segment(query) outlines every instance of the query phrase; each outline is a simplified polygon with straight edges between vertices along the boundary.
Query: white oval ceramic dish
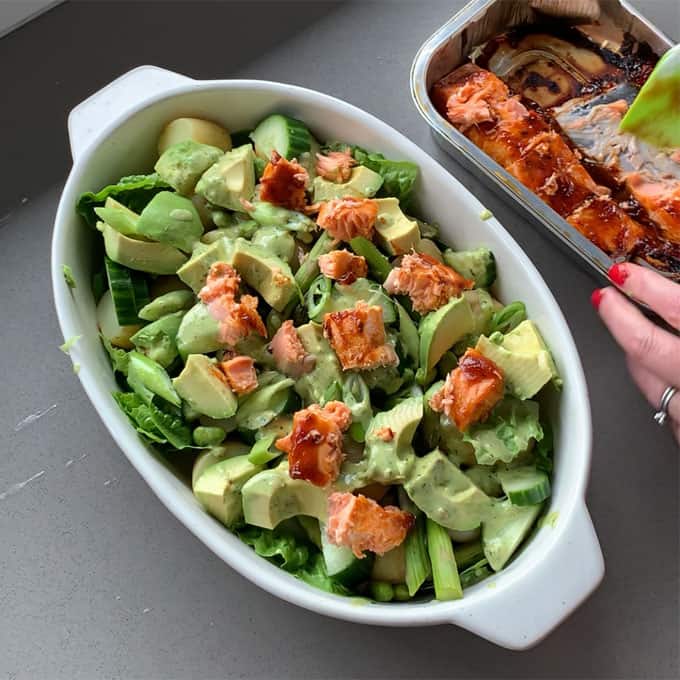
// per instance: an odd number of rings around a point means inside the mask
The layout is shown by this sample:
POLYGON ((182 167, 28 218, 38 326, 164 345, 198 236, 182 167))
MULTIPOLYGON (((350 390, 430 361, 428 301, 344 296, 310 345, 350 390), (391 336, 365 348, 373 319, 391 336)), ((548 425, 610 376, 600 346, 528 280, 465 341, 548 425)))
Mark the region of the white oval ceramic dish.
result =
POLYGON ((272 594, 316 612, 354 622, 396 626, 454 623, 507 648, 524 649, 536 643, 573 611, 596 588, 604 573, 602 554, 584 500, 590 461, 591 426, 588 396, 581 364, 566 322, 549 289, 525 254, 495 219, 480 220, 483 206, 438 164, 398 132, 363 111, 329 96, 297 87, 261 81, 197 81, 154 67, 140 67, 121 77, 75 108, 69 116, 69 131, 74 164, 61 198, 54 227, 51 270, 56 307, 64 337, 83 335, 71 351, 73 360, 80 364, 79 377, 91 401, 116 442, 168 509, 231 567, 272 594), (189 490, 139 438, 110 395, 117 385, 98 338, 94 302, 89 286, 98 234, 87 228, 74 213, 75 198, 84 190, 94 190, 124 175, 146 171, 153 165, 156 141, 164 122, 182 115, 203 116, 220 122, 233 131, 248 128, 272 111, 284 111, 305 121, 320 139, 339 139, 418 163, 421 170, 418 193, 425 217, 440 224, 444 239, 461 248, 487 244, 498 258, 498 295, 506 301, 522 299, 552 349, 565 384, 561 397, 548 404, 556 429, 556 466, 549 512, 558 513, 554 526, 543 526, 509 566, 493 578, 468 589, 460 602, 362 603, 316 590, 266 562, 203 511, 189 490), (71 291, 63 281, 62 264, 70 265, 78 285, 71 291))

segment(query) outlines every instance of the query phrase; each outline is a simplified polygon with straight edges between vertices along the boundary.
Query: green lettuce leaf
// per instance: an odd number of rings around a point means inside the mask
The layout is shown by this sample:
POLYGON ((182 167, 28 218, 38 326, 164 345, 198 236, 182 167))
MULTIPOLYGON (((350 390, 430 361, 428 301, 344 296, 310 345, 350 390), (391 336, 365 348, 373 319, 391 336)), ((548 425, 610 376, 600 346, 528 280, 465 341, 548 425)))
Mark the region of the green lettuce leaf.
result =
POLYGON ((553 469, 553 460, 554 440, 552 427, 548 421, 542 424, 544 435, 542 439, 538 441, 534 451, 536 460, 535 461, 536 468, 550 475, 553 469))
POLYGON ((258 555, 265 558, 285 570, 291 572, 295 572, 304 566, 310 560, 309 548, 294 537, 286 534, 275 529, 271 530, 249 525, 236 532, 242 541, 252 547, 258 555))
POLYGON ((532 438, 539 443, 545 436, 539 420, 539 406, 537 402, 527 400, 522 401, 513 397, 507 397, 495 407, 486 421, 472 426, 463 436, 463 440, 472 444, 477 462, 483 465, 491 465, 499 461, 509 463, 520 454, 526 451, 532 438))
POLYGON ((381 175, 383 179, 383 185, 378 193, 378 197, 395 197, 399 200, 402 210, 407 211, 414 209, 414 187, 419 169, 416 163, 405 161, 396 161, 385 158, 383 154, 375 152, 370 152, 358 146, 339 142, 330 142, 323 148, 323 152, 334 151, 342 151, 349 148, 353 156, 358 163, 381 175))
POLYGON ((128 352, 120 348, 114 347, 108 339, 104 335, 100 334, 100 338, 109 356, 114 371, 127 375, 129 360, 128 352))
POLYGON ((97 192, 84 192, 78 199, 76 203, 76 211, 86 222, 90 227, 95 227, 98 218, 94 211, 95 207, 104 205, 106 199, 110 196, 135 212, 140 213, 155 194, 163 190, 172 188, 154 173, 147 175, 134 175, 123 177, 115 184, 106 186, 97 192))
POLYGON ((148 406, 150 411, 150 417, 156 429, 161 432, 168 442, 177 449, 194 448, 193 443, 191 430, 184 420, 181 409, 173 406, 158 397, 154 397, 148 406))
POLYGON ((271 530, 248 525, 236 531, 237 536, 245 543, 253 548, 256 553, 308 584, 327 592, 345 595, 350 595, 351 591, 346 588, 332 578, 328 576, 323 556, 315 546, 279 529, 271 530))
POLYGON ((121 409, 128 417, 139 433, 148 439, 158 443, 163 443, 167 441, 163 435, 154 424, 149 406, 135 393, 117 392, 112 395, 121 409))

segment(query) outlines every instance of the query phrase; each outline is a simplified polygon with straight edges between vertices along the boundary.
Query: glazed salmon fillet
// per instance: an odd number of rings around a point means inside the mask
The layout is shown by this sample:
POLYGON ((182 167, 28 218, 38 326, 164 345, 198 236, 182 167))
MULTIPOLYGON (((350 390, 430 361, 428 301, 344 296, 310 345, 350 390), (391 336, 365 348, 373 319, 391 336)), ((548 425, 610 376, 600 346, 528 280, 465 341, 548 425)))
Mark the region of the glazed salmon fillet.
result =
POLYGON ((231 265, 222 262, 218 262, 211 265, 204 287, 199 292, 199 297, 207 306, 210 313, 219 323, 219 338, 221 342, 231 347, 235 346, 239 341, 252 333, 256 333, 266 338, 266 329, 257 309, 258 303, 258 297, 250 295, 242 295, 237 302, 236 298, 241 280, 239 275, 231 265))
POLYGON ((293 426, 290 434, 276 441, 275 446, 280 450, 288 454, 289 476, 294 479, 302 479, 321 487, 327 486, 337 479, 344 456, 342 449, 342 432, 348 428, 351 423, 351 413, 348 407, 340 401, 330 401, 323 408, 316 404, 295 413, 293 417, 293 426))
POLYGON ((430 92, 433 102, 439 111, 474 143, 605 252, 614 256, 633 254, 642 245, 645 228, 625 212, 608 194, 608 189, 598 185, 583 165, 580 159, 559 134, 553 131, 540 114, 524 106, 518 96, 512 94, 505 83, 494 74, 473 64, 465 64, 436 83, 430 92))
POLYGON ((219 367, 224 374, 228 384, 232 391, 238 395, 248 394, 257 388, 258 382, 254 359, 248 356, 240 355, 219 363, 219 367))
POLYGON ((619 257, 627 255, 635 250, 645 237, 644 227, 626 214, 615 202, 607 197, 598 196, 587 200, 565 219, 597 246, 614 257, 619 257))
POLYGON ((316 222, 335 239, 347 242, 360 235, 370 240, 374 232, 374 226, 378 212, 378 203, 372 199, 362 199, 346 197, 338 199, 333 199, 321 204, 316 222))
POLYGON ((405 539, 408 533, 415 523, 414 515, 393 506, 382 507, 375 501, 362 495, 357 495, 347 492, 335 492, 328 497, 328 520, 326 529, 329 542, 335 545, 349 547, 357 557, 362 558, 366 550, 381 555, 399 546, 405 539))
POLYGON ((461 432, 465 432, 473 424, 485 420, 492 409, 503 397, 505 383, 503 374, 496 364, 475 349, 469 348, 460 359, 457 367, 449 373, 442 388, 433 395, 429 402, 432 409, 437 412, 443 413, 453 421, 461 432))
POLYGON ((393 268, 389 274, 383 285, 388 294, 407 294, 411 300, 414 310, 422 314, 435 310, 443 306, 452 298, 460 296, 462 292, 473 287, 474 282, 463 277, 450 267, 439 262, 430 255, 413 252, 404 256, 399 267, 393 268))
POLYGON ((307 353, 291 320, 285 320, 273 337, 269 347, 274 359, 275 365, 279 371, 294 378, 298 378, 312 370, 315 364, 315 357, 307 353))
POLYGON ((386 341, 382 306, 369 306, 365 301, 358 301, 354 308, 324 314, 323 331, 339 360, 343 370, 358 369, 370 369, 382 366, 398 365, 399 360, 393 346, 386 341))
POLYGON ((324 155, 320 154, 316 154, 316 174, 325 179, 337 183, 347 182, 350 178, 352 169, 356 164, 349 148, 343 151, 336 151, 330 152, 324 155))
POLYGON ((363 256, 355 255, 346 250, 334 250, 329 253, 319 256, 318 261, 319 268, 321 273, 328 278, 335 280, 343 284, 352 284, 356 279, 366 277, 368 273, 368 269, 366 260, 363 256))
POLYGON ((299 211, 304 209, 306 204, 306 189, 309 179, 307 170, 295 161, 289 161, 273 151, 269 162, 265 167, 261 180, 260 195, 260 200, 293 210, 299 211))

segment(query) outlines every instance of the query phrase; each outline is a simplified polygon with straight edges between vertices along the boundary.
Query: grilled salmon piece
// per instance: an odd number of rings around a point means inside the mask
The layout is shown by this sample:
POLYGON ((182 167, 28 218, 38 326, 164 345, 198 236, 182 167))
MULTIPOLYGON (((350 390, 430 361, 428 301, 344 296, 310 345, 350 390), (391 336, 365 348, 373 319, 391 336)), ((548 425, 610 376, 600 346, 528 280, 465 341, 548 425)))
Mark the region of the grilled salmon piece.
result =
POLYGON ((598 186, 578 160, 574 153, 557 133, 549 132, 538 135, 531 141, 520 158, 508 166, 507 170, 523 184, 562 216, 567 216, 587 199, 606 190, 598 186))
POLYGON ((369 550, 381 555, 399 546, 405 539, 409 531, 415 524, 414 516, 393 506, 382 507, 374 500, 362 495, 354 495, 348 492, 337 492, 330 495, 328 501, 328 520, 326 529, 329 542, 335 545, 349 547, 358 558, 364 557, 364 551, 369 550))
POLYGON ((248 356, 240 355, 219 363, 219 367, 224 374, 228 384, 232 391, 238 395, 248 394, 257 388, 258 383, 257 376, 254 365, 254 359, 248 356))
POLYGON ((378 203, 372 199, 361 199, 349 197, 328 200, 321 205, 316 221, 324 229, 334 238, 343 241, 348 242, 359 235, 371 240, 374 230, 374 226, 378 212, 378 203))
POLYGON ((293 426, 290 434, 276 441, 275 447, 288 454, 289 474, 292 479, 304 479, 317 486, 325 487, 337 479, 344 456, 342 449, 342 432, 351 424, 351 412, 343 402, 332 401, 321 407, 316 404, 295 413, 293 417, 293 426))
POLYGON ((680 243, 680 183, 673 179, 663 180, 647 178, 644 173, 629 173, 626 179, 627 183, 636 199, 647 211, 649 215, 659 227, 665 238, 675 243, 680 243))
POLYGON ((271 340, 270 347, 277 369, 281 372, 294 378, 298 378, 312 370, 315 364, 315 357, 307 353, 291 320, 285 320, 271 340))
POLYGON ((429 403, 434 411, 443 413, 453 421, 461 432, 465 431, 474 423, 485 420, 492 409, 502 398, 504 390, 504 377, 497 365, 474 348, 469 348, 460 359, 457 367, 450 372, 443 387, 432 396, 429 403))
POLYGON ((276 151, 272 151, 271 159, 265 167, 261 180, 260 193, 261 200, 296 211, 303 210, 306 204, 306 196, 305 192, 309 179, 307 170, 295 161, 289 161, 279 155, 276 151))
POLYGON ((358 369, 369 369, 381 366, 396 365, 400 362, 392 345, 386 342, 386 336, 383 318, 383 309, 379 306, 369 306, 365 301, 358 301, 354 308, 324 314, 323 331, 339 360, 343 370, 358 369))
POLYGON ((628 255, 633 252, 643 243, 645 236, 645 228, 629 216, 610 198, 605 196, 598 196, 586 201, 567 217, 567 221, 597 246, 614 258, 628 255))
POLYGON ((446 304, 451 298, 458 297, 465 290, 472 289, 474 282, 463 277, 450 267, 439 262, 430 255, 413 252, 404 256, 399 267, 393 268, 389 274, 383 285, 386 291, 391 295, 400 294, 407 294, 411 300, 414 309, 421 314, 435 310, 446 304))
POLYGON ((346 250, 334 250, 329 253, 322 255, 318 258, 318 263, 321 274, 331 279, 336 280, 343 284, 351 284, 358 278, 366 277, 368 273, 368 268, 365 258, 362 256, 355 255, 346 250))
POLYGON ((207 306, 210 313, 219 323, 219 341, 232 347, 240 340, 252 333, 256 333, 266 337, 266 329, 257 309, 258 303, 257 297, 250 295, 242 295, 237 302, 236 298, 241 280, 239 275, 231 265, 223 262, 218 262, 211 265, 205 285, 199 292, 199 297, 207 306))
POLYGON ((352 168, 357 164, 352 155, 351 150, 348 148, 343 151, 334 151, 324 155, 320 154, 316 154, 316 174, 325 179, 337 183, 347 182, 351 176, 352 168))

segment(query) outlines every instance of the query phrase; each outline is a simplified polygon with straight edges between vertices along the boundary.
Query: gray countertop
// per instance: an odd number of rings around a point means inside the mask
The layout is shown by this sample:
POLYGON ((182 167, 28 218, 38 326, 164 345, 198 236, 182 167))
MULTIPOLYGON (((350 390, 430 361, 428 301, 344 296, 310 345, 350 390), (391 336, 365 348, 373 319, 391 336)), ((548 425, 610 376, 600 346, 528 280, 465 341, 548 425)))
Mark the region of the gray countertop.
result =
MULTIPOLYGON (((408 69, 419 44, 463 3, 449 2, 303 3, 226 2, 66 3, 0 40, 0 72, 5 92, 0 112, 2 179, 0 186, 0 295, 3 320, 0 374, 3 406, 0 410, 0 677, 19 678, 413 677, 640 678, 678 677, 678 452, 669 431, 653 424, 652 411, 629 381, 622 356, 589 306, 589 294, 601 282, 580 268, 508 206, 441 152, 409 99, 408 69), (384 629, 338 622, 292 607, 264 593, 225 566, 166 511, 111 440, 58 347, 61 341, 52 302, 48 270, 51 226, 61 186, 69 169, 66 114, 75 104, 125 70, 149 62, 199 78, 253 77, 292 82, 329 93, 374 113, 425 149, 482 199, 533 258, 566 314, 583 360, 591 396, 595 442, 588 502, 605 556, 607 573, 598 591, 540 646, 523 653, 507 652, 456 628, 384 629)), ((639 0, 635 4, 674 38, 680 37, 680 6, 676 0, 639 0)))

